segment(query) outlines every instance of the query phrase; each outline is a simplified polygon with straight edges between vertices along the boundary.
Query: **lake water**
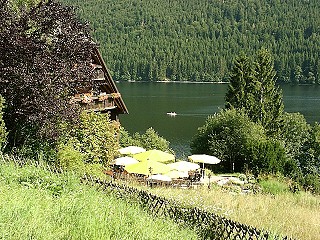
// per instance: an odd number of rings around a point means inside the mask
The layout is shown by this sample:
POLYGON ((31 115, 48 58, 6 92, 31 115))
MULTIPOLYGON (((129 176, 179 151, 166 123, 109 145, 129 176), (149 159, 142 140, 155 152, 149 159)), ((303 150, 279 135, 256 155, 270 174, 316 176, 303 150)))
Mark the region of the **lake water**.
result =
MULTIPOLYGON (((120 120, 125 129, 131 133, 138 132, 142 133, 151 126, 157 131, 159 135, 170 141, 170 145, 175 151, 178 157, 183 158, 190 154, 189 144, 192 138, 197 132, 197 128, 201 126, 205 123, 207 116, 219 111, 219 109, 224 107, 225 95, 228 84, 194 83, 138 83, 120 82, 117 86, 122 96, 129 111, 129 115, 121 115, 120 120), (176 116, 169 116, 166 112, 177 112, 176 116)), ((281 87, 283 91, 283 98, 286 112, 299 112, 303 114, 309 123, 320 122, 320 86, 295 86, 285 85, 281 87)))

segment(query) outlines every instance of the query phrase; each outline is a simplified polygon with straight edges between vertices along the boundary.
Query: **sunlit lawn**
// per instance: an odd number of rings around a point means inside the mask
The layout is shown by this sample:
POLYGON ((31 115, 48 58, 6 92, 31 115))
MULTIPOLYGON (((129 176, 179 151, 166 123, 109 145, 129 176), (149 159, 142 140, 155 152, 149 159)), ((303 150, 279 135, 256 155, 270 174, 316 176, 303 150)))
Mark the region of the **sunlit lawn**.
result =
POLYGON ((233 220, 253 226, 259 229, 265 229, 280 235, 286 235, 298 239, 311 240, 320 239, 320 196, 316 196, 306 192, 295 193, 287 192, 276 195, 257 193, 259 194, 237 194, 228 192, 223 190, 219 187, 214 187, 209 190, 207 187, 196 189, 160 188, 156 187, 147 189, 151 192, 182 203, 191 206, 197 206, 224 216, 233 220))
POLYGON ((95 190, 95 188, 89 186, 81 185, 78 177, 66 174, 56 175, 44 170, 33 167, 27 167, 19 168, 9 164, 0 164, 0 239, 8 239, 12 240, 17 239, 41 239, 48 240, 52 239, 56 240, 61 239, 113 239, 117 240, 124 239, 162 239, 197 239, 196 233, 167 219, 155 218, 145 212, 137 204, 118 199, 112 194, 108 194, 95 190))

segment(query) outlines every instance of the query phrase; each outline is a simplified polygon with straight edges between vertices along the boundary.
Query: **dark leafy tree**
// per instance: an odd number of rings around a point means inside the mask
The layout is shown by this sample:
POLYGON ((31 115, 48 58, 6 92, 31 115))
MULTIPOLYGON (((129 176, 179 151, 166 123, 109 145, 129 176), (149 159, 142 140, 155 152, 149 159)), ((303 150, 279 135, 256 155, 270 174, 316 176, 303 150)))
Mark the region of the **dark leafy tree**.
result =
POLYGON ((261 173, 270 173, 275 174, 279 173, 283 174, 287 174, 285 171, 289 162, 284 148, 280 141, 277 141, 268 139, 266 140, 260 141, 252 145, 246 149, 246 157, 248 160, 247 164, 249 169, 257 176, 261 173))
POLYGON ((318 175, 319 178, 320 176, 320 127, 319 123, 316 123, 310 130, 310 135, 308 139, 304 143, 302 147, 302 150, 298 159, 299 160, 299 164, 304 174, 311 174, 318 175))
POLYGON ((319 123, 315 123, 315 125, 310 130, 310 134, 308 139, 303 143, 302 150, 297 160, 298 167, 302 174, 301 175, 295 174, 295 177, 305 189, 307 189, 313 192, 320 193, 320 127, 319 123))
POLYGON ((27 5, 21 4, 11 5, 15 1, 0 0, 0 93, 6 100, 6 107, 4 115, 4 120, 9 131, 10 143, 20 145, 27 138, 26 133, 30 134, 30 130, 38 137, 44 137, 48 139, 53 139, 57 136, 56 123, 65 120, 77 119, 78 111, 76 106, 69 104, 70 97, 78 88, 87 86, 90 82, 92 73, 91 58, 91 50, 95 45, 90 36, 90 30, 87 24, 80 22, 75 15, 72 8, 63 6, 54 0, 40 0, 36 3, 27 5))
POLYGON ((307 122, 305 118, 302 114, 298 113, 284 113, 282 117, 279 134, 277 137, 280 141, 282 141, 284 146, 286 150, 287 156, 291 158, 296 161, 299 161, 299 157, 302 152, 302 148, 310 137, 311 127, 307 122))

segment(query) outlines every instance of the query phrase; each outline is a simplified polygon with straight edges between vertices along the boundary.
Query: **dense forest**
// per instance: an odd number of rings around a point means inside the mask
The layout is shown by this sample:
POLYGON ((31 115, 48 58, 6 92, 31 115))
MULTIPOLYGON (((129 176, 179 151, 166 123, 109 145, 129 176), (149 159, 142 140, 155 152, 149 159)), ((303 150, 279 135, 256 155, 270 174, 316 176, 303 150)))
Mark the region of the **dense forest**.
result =
POLYGON ((80 17, 89 21, 93 31, 93 36, 100 45, 101 51, 108 65, 115 80, 156 81, 172 80, 181 81, 228 81, 228 72, 235 57, 242 52, 251 55, 261 48, 268 48, 273 54, 278 82, 304 83, 311 84, 320 82, 320 1, 316 0, 152 0, 128 0, 124 1, 102 0, 62 0, 66 4, 75 6, 80 17))

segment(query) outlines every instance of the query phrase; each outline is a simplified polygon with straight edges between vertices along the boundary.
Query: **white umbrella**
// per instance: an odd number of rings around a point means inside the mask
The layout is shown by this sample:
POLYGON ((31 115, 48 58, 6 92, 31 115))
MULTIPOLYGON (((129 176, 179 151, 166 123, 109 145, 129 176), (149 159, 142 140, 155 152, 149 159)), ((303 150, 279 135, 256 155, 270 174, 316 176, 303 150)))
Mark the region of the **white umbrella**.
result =
POLYGON ((166 164, 169 166, 173 169, 175 169, 181 172, 187 172, 185 171, 195 170, 200 168, 198 164, 190 162, 184 161, 179 161, 177 162, 173 162, 175 163, 166 164))
POLYGON ((177 170, 172 170, 168 172, 164 174, 164 175, 168 176, 173 179, 182 178, 188 178, 189 175, 188 172, 179 171, 177 170))
POLYGON ((120 157, 113 160, 111 164, 120 165, 125 166, 133 164, 140 162, 139 161, 131 157, 126 156, 124 157, 120 157))
POLYGON ((217 164, 221 162, 221 160, 214 156, 203 154, 193 154, 195 155, 188 156, 188 159, 194 162, 202 163, 203 167, 202 177, 204 177, 204 164, 217 164))
POLYGON ((188 159, 192 161, 193 162, 203 163, 210 164, 217 164, 221 162, 221 160, 214 156, 203 154, 193 154, 195 155, 188 156, 188 159))
POLYGON ((129 147, 125 147, 118 150, 121 154, 135 154, 147 151, 143 148, 138 146, 127 146, 129 147))
POLYGON ((152 180, 167 181, 172 181, 171 177, 165 175, 159 174, 154 174, 156 175, 152 175, 146 179, 148 180, 152 180))

